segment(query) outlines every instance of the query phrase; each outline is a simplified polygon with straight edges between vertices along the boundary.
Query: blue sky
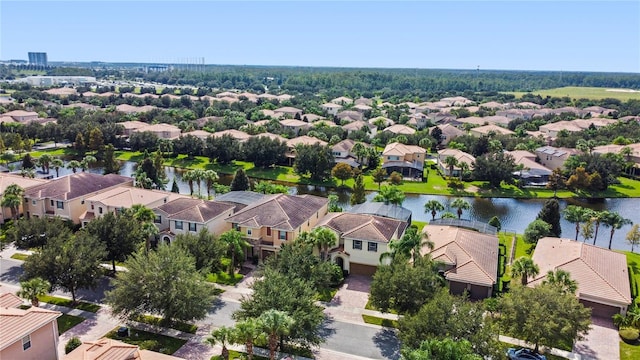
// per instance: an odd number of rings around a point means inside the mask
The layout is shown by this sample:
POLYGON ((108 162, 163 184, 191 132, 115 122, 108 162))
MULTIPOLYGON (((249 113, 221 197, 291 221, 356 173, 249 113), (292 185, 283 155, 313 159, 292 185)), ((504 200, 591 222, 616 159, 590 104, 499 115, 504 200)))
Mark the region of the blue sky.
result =
POLYGON ((640 1, 467 1, 407 1, 284 1, 233 1, 60 1, 0 0, 0 59, 26 59, 28 51, 46 51, 50 61, 171 62, 184 62, 204 57, 207 64, 229 64, 473 69, 484 69, 640 72, 640 1))

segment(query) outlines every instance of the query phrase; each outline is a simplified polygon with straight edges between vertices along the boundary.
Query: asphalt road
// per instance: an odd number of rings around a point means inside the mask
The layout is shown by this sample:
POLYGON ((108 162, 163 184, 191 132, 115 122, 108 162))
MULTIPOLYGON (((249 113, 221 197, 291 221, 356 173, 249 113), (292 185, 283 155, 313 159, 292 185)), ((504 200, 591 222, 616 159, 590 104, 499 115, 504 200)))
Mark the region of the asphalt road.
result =
MULTIPOLYGON (((388 329, 381 329, 374 327, 327 319, 323 325, 322 332, 325 342, 320 347, 335 351, 372 359, 399 359, 399 343, 395 331, 388 329)), ((212 309, 206 319, 202 321, 211 324, 216 327, 233 325, 234 321, 231 316, 240 306, 239 302, 228 301, 218 298, 213 305, 212 309)), ((0 282, 12 285, 19 286, 19 279, 23 272, 21 262, 10 259, 0 259, 0 282)), ((109 289, 109 280, 106 276, 100 280, 98 287, 94 290, 78 290, 78 298, 84 300, 102 304, 105 291, 109 289)), ((58 295, 71 296, 67 293, 57 290, 52 295, 58 295)))

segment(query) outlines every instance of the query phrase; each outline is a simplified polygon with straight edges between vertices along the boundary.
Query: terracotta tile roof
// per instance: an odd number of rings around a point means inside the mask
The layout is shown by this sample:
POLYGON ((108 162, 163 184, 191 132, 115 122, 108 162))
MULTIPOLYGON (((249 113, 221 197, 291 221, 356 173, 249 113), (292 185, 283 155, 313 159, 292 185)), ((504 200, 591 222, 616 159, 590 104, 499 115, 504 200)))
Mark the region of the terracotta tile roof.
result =
POLYGON ((298 113, 302 114, 303 111, 300 109, 292 107, 280 107, 282 108, 275 109, 274 112, 277 113, 282 113, 294 115, 294 114, 298 113))
POLYGON ((0 351, 26 336, 43 327, 55 321, 61 314, 60 312, 43 309, 36 307, 32 307, 28 309, 24 310, 16 308, 10 308, 0 307, 0 324, 2 324, 2 331, 0 331, 0 351))
POLYGON ((17 296, 11 293, 2 293, 4 294, 0 294, 0 308, 15 308, 19 306, 23 303, 23 300, 17 296))
POLYGON ((445 277, 449 280, 486 286, 491 286, 497 282, 498 258, 498 238, 494 235, 485 234, 470 230, 455 227, 434 225, 426 225, 422 231, 429 234, 429 238, 434 244, 434 248, 430 253, 433 259, 441 261, 449 265, 454 265, 454 268, 445 272, 445 277))
POLYGON ((357 131, 363 129, 361 128, 365 127, 369 129, 374 129, 377 127, 376 126, 369 123, 361 120, 357 120, 349 123, 342 126, 343 129, 349 131, 349 130, 353 131, 357 131))
POLYGON ((490 133, 491 132, 493 132, 497 134, 507 135, 511 135, 515 134, 514 132, 510 130, 494 124, 490 124, 488 125, 482 126, 471 129, 471 132, 474 132, 479 134, 486 135, 490 133))
POLYGON ((538 241, 532 259, 539 267, 539 276, 529 282, 529 286, 534 286, 542 282, 546 277, 547 272, 561 269, 570 273, 572 279, 576 281, 578 286, 577 293, 579 298, 594 301, 607 301, 627 305, 631 303, 630 285, 626 258, 624 254, 584 243, 562 238, 545 237, 538 241))
POLYGON ((402 134, 406 135, 415 134, 416 130, 412 128, 405 125, 400 124, 396 124, 388 127, 383 130, 397 134, 402 134))
POLYGON ((37 185, 25 190, 25 197, 39 199, 44 198, 48 198, 56 200, 70 200, 118 185, 123 185, 134 180, 132 178, 113 174, 105 175, 101 175, 85 172, 72 174, 52 180, 40 185, 37 185))
POLYGON ((283 119, 285 120, 281 120, 280 123, 282 126, 297 127, 306 127, 310 126, 310 124, 306 122, 300 120, 292 119, 283 119))
POLYGON ((38 117, 38 113, 36 112, 27 111, 21 110, 12 110, 14 111, 10 111, 3 114, 4 116, 17 117, 33 116, 38 117))
POLYGON ((28 189, 35 186, 47 183, 49 181, 44 179, 31 178, 27 178, 20 175, 14 174, 4 173, 0 173, 0 194, 4 193, 5 189, 10 185, 15 184, 19 185, 22 189, 28 189))
MULTIPOLYGON (((471 166, 472 166, 476 159, 472 155, 457 149, 445 149, 438 152, 438 158, 444 167, 444 160, 449 156, 453 156, 456 160, 464 162, 471 166)), ((454 169, 460 169, 457 165, 454 169)))
POLYGON ((173 214, 172 218, 190 222, 205 223, 219 216, 225 212, 234 209, 236 205, 220 202, 202 200, 200 203, 194 206, 173 214))
POLYGON ((299 144, 304 145, 310 145, 319 144, 323 146, 327 146, 327 142, 324 141, 317 138, 305 135, 287 140, 287 145, 289 148, 293 148, 299 144))
POLYGON ((185 210, 196 206, 204 200, 187 197, 188 198, 179 198, 162 205, 152 210, 157 212, 161 212, 167 215, 171 216, 175 214, 179 213, 185 210))
POLYGON ((193 136, 198 138, 204 140, 211 136, 213 134, 209 132, 204 130, 194 130, 186 133, 183 133, 182 136, 193 136))
POLYGON ((325 226, 339 233, 340 237, 359 240, 374 241, 385 243, 401 237, 408 226, 407 222, 389 218, 365 214, 345 213, 328 213, 320 222, 317 226, 325 226))
POLYGON ((98 201, 108 206, 115 207, 131 208, 135 204, 148 205, 165 198, 167 202, 179 198, 187 196, 165 191, 144 189, 136 187, 118 187, 95 195, 85 199, 87 201, 98 201))
POLYGON ((426 154, 426 150, 418 146, 412 145, 406 145, 398 142, 394 142, 387 145, 384 149, 382 153, 383 156, 393 155, 402 156, 409 154, 426 154))
POLYGON ((347 97, 342 96, 333 99, 329 102, 339 104, 343 103, 345 104, 349 104, 353 103, 353 101, 352 99, 347 97))
POLYGON ((137 131, 147 132, 145 131, 156 132, 162 132, 166 131, 173 132, 181 132, 180 128, 176 126, 169 124, 163 123, 159 123, 157 124, 149 125, 146 127, 140 129, 137 131))
POLYGON ((261 133, 253 136, 256 137, 267 137, 273 140, 276 140, 287 143, 287 139, 279 135, 271 133, 265 132, 267 133, 261 133))
POLYGON ((262 227, 270 227, 282 230, 291 231, 296 229, 313 216, 328 204, 328 199, 311 195, 296 195, 278 194, 276 195, 265 196, 262 201, 246 207, 230 217, 225 221, 255 228, 262 227))
POLYGON ((381 120, 385 125, 386 126, 390 126, 396 123, 392 120, 388 118, 381 116, 378 117, 374 118, 368 120, 369 123, 375 125, 375 123, 380 121, 381 120))
POLYGON ((310 123, 323 119, 325 118, 319 115, 308 113, 310 114, 306 114, 302 115, 302 120, 307 122, 310 123))
POLYGON ((313 125, 315 127, 319 126, 323 126, 325 125, 329 127, 334 127, 338 126, 335 122, 327 120, 320 120, 313 122, 312 126, 313 125))
POLYGON ((118 124, 118 125, 122 125, 126 130, 132 130, 144 128, 144 127, 149 126, 149 124, 144 122, 133 120, 135 121, 127 121, 119 123, 118 124))
POLYGON ((341 109, 343 106, 339 104, 333 103, 329 102, 331 103, 325 103, 321 105, 321 108, 328 109, 341 109))
POLYGON ((120 112, 127 113, 137 113, 148 112, 152 110, 157 109, 157 107, 149 105, 141 106, 134 106, 126 104, 123 104, 116 106, 116 110, 120 112))
POLYGON ((252 136, 242 131, 234 129, 229 129, 227 130, 219 131, 212 134, 211 135, 211 136, 216 138, 228 135, 239 141, 244 141, 250 138, 252 136))

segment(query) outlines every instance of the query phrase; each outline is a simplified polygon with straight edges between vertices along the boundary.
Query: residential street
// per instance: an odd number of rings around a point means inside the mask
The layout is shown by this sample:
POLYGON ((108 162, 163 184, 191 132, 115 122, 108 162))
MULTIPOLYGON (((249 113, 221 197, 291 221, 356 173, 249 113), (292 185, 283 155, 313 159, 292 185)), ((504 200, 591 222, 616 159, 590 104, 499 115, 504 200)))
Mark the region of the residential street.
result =
MULTIPOLYGON (((371 358, 369 359, 399 359, 399 344, 394 330, 363 323, 357 309, 340 309, 342 302, 338 300, 338 304, 331 303, 328 312, 328 318, 323 328, 323 334, 327 340, 316 353, 316 358, 322 360, 371 358)), ((198 322, 200 330, 174 355, 190 359, 209 359, 215 350, 209 346, 201 343, 212 327, 216 327, 234 324, 231 316, 239 307, 239 299, 251 291, 246 287, 251 278, 235 287, 224 287, 225 291, 214 304, 206 319, 198 322)), ((62 346, 73 335, 80 336, 83 340, 86 334, 96 338, 98 332, 106 332, 112 329, 119 321, 111 317, 106 310, 101 310, 97 315, 79 325, 83 329, 73 329, 61 336, 60 342, 62 346)), ((13 259, 5 252, 0 260, 0 284, 4 289, 0 291, 16 291, 20 285, 18 280, 22 273, 21 262, 13 259)), ((79 298, 92 302, 101 303, 104 298, 104 293, 108 288, 108 278, 103 278, 95 291, 85 290, 79 291, 79 298)), ((71 297, 66 292, 56 291, 53 295, 65 297, 71 297)), ((368 312, 362 303, 361 313, 368 312)), ((344 304, 351 304, 348 300, 344 304)))

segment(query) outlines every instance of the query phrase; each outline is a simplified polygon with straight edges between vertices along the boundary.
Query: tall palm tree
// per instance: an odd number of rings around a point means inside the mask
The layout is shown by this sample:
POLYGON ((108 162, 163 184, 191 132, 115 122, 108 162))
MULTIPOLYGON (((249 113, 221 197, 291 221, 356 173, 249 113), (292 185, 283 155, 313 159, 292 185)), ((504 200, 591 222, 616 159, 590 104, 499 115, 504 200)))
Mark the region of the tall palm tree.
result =
POLYGON ((444 160, 444 164, 449 168, 449 178, 451 178, 453 177, 453 173, 454 167, 458 165, 458 161, 455 157, 451 156, 447 156, 444 160))
POLYGON ((328 253, 329 249, 338 244, 338 238, 334 232, 329 229, 325 227, 317 227, 312 230, 310 234, 311 236, 311 241, 318 247, 321 259, 324 260, 328 260, 328 253))
POLYGON ((249 318, 245 320, 235 324, 234 331, 234 342, 241 343, 245 344, 248 360, 253 360, 253 348, 255 341, 263 337, 263 332, 260 324, 257 319, 249 318))
POLYGON ((402 255, 412 259, 414 265, 418 263, 422 257, 421 253, 424 248, 433 249, 434 243, 429 239, 429 235, 425 232, 421 233, 415 227, 410 227, 400 239, 392 242, 389 245, 391 251, 381 254, 380 258, 380 262, 387 258, 394 258, 396 254, 402 254, 402 255))
POLYGON ((210 196, 210 192, 215 182, 218 181, 219 177, 217 173, 213 170, 208 169, 210 170, 205 170, 203 173, 203 177, 205 181, 207 190, 207 197, 209 200, 210 196))
POLYGON ((64 167, 64 162, 62 159, 58 158, 53 158, 51 161, 51 165, 54 169, 56 172, 56 177, 59 177, 59 169, 63 167, 64 167))
POLYGON ((425 212, 429 212, 430 211, 432 216, 432 220, 435 220, 435 217, 438 211, 443 211, 445 208, 443 204, 437 200, 430 200, 424 205, 425 207, 425 212))
POLYGON ((574 294, 577 290, 577 283, 575 280, 571 279, 570 275, 567 271, 560 269, 555 270, 557 271, 548 271, 545 279, 542 284, 548 284, 559 287, 563 293, 570 293, 574 294))
POLYGON ((39 306, 39 301, 38 297, 45 295, 50 291, 51 285, 48 281, 38 277, 29 280, 20 282, 21 290, 17 294, 18 296, 26 299, 31 301, 32 306, 36 307, 39 306))
POLYGON ((463 174, 470 169, 469 164, 465 162, 459 162, 460 172, 459 177, 462 182, 463 174))
POLYGON ((76 160, 72 160, 67 163, 67 168, 72 170, 73 173, 76 173, 78 168, 79 168, 83 165, 78 161, 76 160))
POLYGON ((91 155, 86 155, 82 160, 80 163, 81 164, 81 168, 83 172, 87 169, 91 168, 92 165, 97 162, 97 158, 91 155))
POLYGON ((520 257, 514 261, 511 268, 511 272, 512 278, 520 277, 522 285, 527 285, 529 277, 534 277, 539 274, 539 267, 535 264, 531 258, 524 257, 520 257))
POLYGON ((599 229, 600 226, 604 218, 608 217, 608 211, 606 210, 599 211, 593 210, 590 214, 592 220, 594 225, 594 234, 593 245, 595 245, 597 240, 599 229))
POLYGON ((381 188, 378 194, 374 197, 373 202, 384 202, 387 204, 400 205, 404 202, 405 198, 404 192, 400 190, 397 186, 386 186, 381 188))
POLYGON ((294 321, 286 312, 273 309, 270 309, 260 315, 259 319, 262 330, 267 336, 270 355, 269 356, 270 360, 275 360, 275 352, 281 337, 287 335, 294 322, 294 321))
POLYGON ((457 198, 452 202, 451 207, 452 207, 457 209, 457 213, 458 219, 460 219, 463 212, 463 210, 468 210, 472 207, 471 206, 469 202, 461 198, 457 198))
POLYGON ((233 328, 225 326, 221 327, 216 329, 211 332, 210 336, 205 339, 206 342, 213 346, 219 343, 222 347, 222 351, 221 354, 222 358, 226 360, 229 359, 229 352, 226 346, 231 343, 234 333, 233 328))
POLYGON ((610 212, 602 223, 611 228, 608 249, 611 249, 612 241, 615 231, 616 230, 620 229, 625 225, 631 225, 632 221, 623 217, 617 212, 610 212))
POLYGON ((25 190, 16 184, 10 184, 5 190, 0 203, 1 207, 6 207, 10 209, 14 221, 18 219, 20 205, 22 204, 24 191, 25 190))
POLYGON ((124 214, 131 217, 135 220, 140 224, 140 228, 145 238, 146 249, 149 250, 151 246, 150 239, 158 233, 158 229, 153 222, 156 217, 155 213, 152 210, 141 204, 135 204, 130 208, 125 210, 124 214))
POLYGON ((563 214, 565 219, 570 222, 575 223, 575 227, 576 231, 575 239, 577 242, 580 229, 580 223, 584 221, 589 218, 591 214, 589 209, 579 206, 573 205, 569 205, 563 210, 563 214))
POLYGON ((220 235, 220 240, 227 245, 229 255, 231 256, 231 259, 229 267, 229 275, 233 278, 236 264, 236 260, 237 256, 243 256, 245 248, 251 245, 245 240, 240 232, 234 229, 231 230, 227 231, 220 235))
POLYGON ((48 174, 49 172, 50 166, 52 159, 51 155, 44 153, 46 154, 42 154, 38 160, 39 165, 42 167, 42 172, 48 174))
POLYGON ((201 183, 204 178, 204 170, 200 169, 192 169, 194 170, 190 170, 195 173, 194 174, 195 180, 198 187, 198 197, 202 196, 201 195, 201 183))
POLYGON ((182 175, 182 179, 187 182, 190 189, 190 195, 193 196, 194 188, 193 190, 194 184, 195 179, 196 181, 196 174, 191 171, 187 171, 182 175))

